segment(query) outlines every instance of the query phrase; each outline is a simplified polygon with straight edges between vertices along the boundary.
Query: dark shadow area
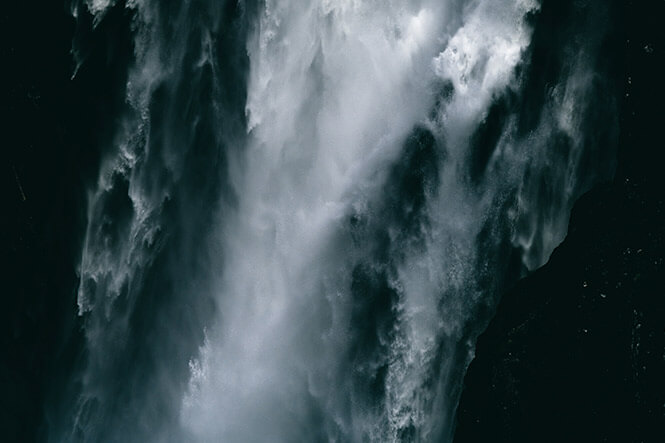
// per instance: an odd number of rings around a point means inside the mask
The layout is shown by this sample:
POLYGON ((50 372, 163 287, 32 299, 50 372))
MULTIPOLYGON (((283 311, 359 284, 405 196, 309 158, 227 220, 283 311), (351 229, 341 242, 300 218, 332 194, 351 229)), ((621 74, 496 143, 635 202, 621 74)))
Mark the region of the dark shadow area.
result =
POLYGON ((616 177, 613 182, 596 187, 577 202, 572 214, 567 238, 555 251, 547 264, 520 282, 502 298, 495 316, 477 342, 476 356, 467 373, 457 415, 455 442, 661 442, 665 433, 665 240, 665 174, 661 173, 663 162, 662 117, 665 40, 661 20, 665 12, 661 2, 626 2, 618 8, 616 37, 622 38, 621 53, 607 53, 608 57, 620 57, 624 64, 624 95, 621 106, 619 151, 616 177))
POLYGON ((130 41, 117 38, 130 34, 120 30, 129 26, 129 15, 121 8, 112 11, 107 21, 85 39, 92 50, 85 65, 72 80, 74 64, 70 53, 75 26, 62 1, 57 1, 11 2, 4 5, 0 21, 3 82, 0 102, 3 142, 0 174, 3 208, 0 212, 0 242, 2 246, 2 307, 0 311, 0 385, 2 392, 0 403, 0 440, 8 442, 29 442, 43 439, 45 431, 44 408, 48 397, 63 387, 64 379, 72 370, 83 340, 81 320, 76 316, 76 297, 78 282, 76 271, 86 220, 86 188, 95 183, 100 156, 99 141, 109 136, 111 128, 106 118, 117 113, 124 105, 124 72, 132 51, 130 41))

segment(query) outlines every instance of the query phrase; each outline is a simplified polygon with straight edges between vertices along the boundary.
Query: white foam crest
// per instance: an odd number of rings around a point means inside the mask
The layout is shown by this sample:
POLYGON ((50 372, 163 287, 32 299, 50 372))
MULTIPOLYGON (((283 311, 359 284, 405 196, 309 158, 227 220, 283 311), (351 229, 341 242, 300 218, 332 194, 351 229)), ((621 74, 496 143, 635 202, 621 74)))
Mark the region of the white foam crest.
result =
POLYGON ((501 0, 490 2, 478 2, 474 8, 469 10, 463 25, 449 40, 445 50, 440 53, 434 61, 434 69, 441 78, 452 81, 455 91, 455 101, 439 116, 443 121, 443 126, 454 149, 458 146, 465 147, 471 127, 479 123, 478 119, 482 117, 494 95, 510 84, 513 79, 514 68, 521 60, 523 53, 530 41, 531 30, 524 21, 525 15, 538 7, 536 0, 501 0))
POLYGON ((86 4, 91 14, 95 16, 100 16, 104 14, 107 10, 115 4, 116 0, 86 0, 86 4))

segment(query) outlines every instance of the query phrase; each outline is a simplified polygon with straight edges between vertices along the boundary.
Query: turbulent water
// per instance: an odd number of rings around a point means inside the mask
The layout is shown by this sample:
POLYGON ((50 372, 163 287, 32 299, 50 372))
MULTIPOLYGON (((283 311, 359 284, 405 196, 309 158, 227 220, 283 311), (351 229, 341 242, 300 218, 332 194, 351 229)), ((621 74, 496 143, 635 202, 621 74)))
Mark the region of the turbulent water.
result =
POLYGON ((570 208, 580 194, 612 173, 616 129, 614 97, 605 84, 601 48, 607 22, 603 2, 569 2, 569 13, 554 26, 546 4, 533 0, 267 0, 263 1, 191 0, 79 0, 70 6, 80 28, 72 49, 78 68, 86 63, 84 35, 104 23, 111 11, 126 10, 134 50, 126 69, 125 108, 106 122, 114 136, 99 140, 104 156, 96 186, 89 191, 87 231, 81 253, 78 310, 84 321, 85 349, 65 399, 59 400, 51 419, 51 441, 189 441, 214 442, 369 441, 451 441, 463 373, 473 355, 473 345, 506 285, 544 263, 566 233, 570 208))

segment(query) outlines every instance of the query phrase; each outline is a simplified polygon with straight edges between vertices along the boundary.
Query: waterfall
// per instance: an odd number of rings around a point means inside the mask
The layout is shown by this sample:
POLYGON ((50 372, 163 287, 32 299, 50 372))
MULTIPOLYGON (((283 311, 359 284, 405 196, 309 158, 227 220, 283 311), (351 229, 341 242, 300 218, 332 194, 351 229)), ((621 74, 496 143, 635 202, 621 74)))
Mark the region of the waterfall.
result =
MULTIPOLYGON (((125 111, 109 118, 114 137, 100 142, 105 152, 96 186, 89 193, 87 230, 81 254, 78 308, 85 325, 86 350, 74 382, 76 393, 51 435, 53 440, 114 441, 373 441, 451 441, 463 373, 473 355, 473 346, 503 290, 523 274, 542 265, 565 236, 570 210, 576 198, 593 184, 612 175, 613 102, 602 108, 589 97, 603 85, 596 61, 603 26, 587 29, 585 20, 600 19, 602 6, 578 6, 581 18, 568 25, 572 36, 553 49, 536 39, 541 3, 535 0, 314 0, 217 1, 77 0, 71 6, 74 17, 91 16, 89 33, 106 20, 109 11, 122 9, 130 16, 134 53, 127 72, 125 111), (566 59, 543 75, 532 59, 543 54, 566 59)), ((73 41, 77 67, 86 63, 80 40, 73 41)))

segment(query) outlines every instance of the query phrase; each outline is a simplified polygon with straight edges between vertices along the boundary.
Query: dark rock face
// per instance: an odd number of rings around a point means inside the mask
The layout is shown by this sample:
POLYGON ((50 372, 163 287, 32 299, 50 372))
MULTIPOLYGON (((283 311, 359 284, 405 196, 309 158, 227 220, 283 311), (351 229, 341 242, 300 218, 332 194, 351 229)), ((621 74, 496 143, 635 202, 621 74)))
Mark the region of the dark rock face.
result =
POLYGON ((662 118, 665 39, 657 18, 663 16, 662 4, 637 5, 629 2, 624 9, 626 53, 625 96, 621 113, 621 135, 617 174, 614 182, 596 188, 581 198, 573 210, 568 235, 545 266, 520 282, 504 296, 490 325, 478 340, 475 358, 468 370, 457 414, 456 442, 665 442, 665 195, 663 167, 662 118))
POLYGON ((78 282, 75 266, 79 259, 81 238, 84 232, 86 213, 86 189, 96 178, 100 153, 98 141, 109 135, 103 119, 124 105, 124 96, 116 93, 125 83, 122 73, 132 49, 130 43, 117 38, 117 27, 129 27, 130 17, 121 7, 113 11, 109 21, 84 39, 90 46, 86 63, 72 80, 74 66, 70 52, 76 25, 62 1, 8 2, 0 17, 3 83, 0 102, 2 129, 1 191, 3 207, 0 211, 1 277, 0 308, 0 440, 4 442, 42 441, 46 424, 44 406, 48 398, 64 386, 63 379, 69 373, 78 355, 82 338, 80 319, 76 314, 76 293, 78 282))
POLYGON ((548 264, 521 282, 502 299, 496 316, 478 342, 475 359, 468 370, 458 414, 458 425, 455 442, 612 441, 660 441, 654 436, 665 436, 665 286, 665 206, 662 199, 646 200, 639 186, 626 182, 597 189, 581 199, 576 206, 567 239, 553 254, 548 264))

